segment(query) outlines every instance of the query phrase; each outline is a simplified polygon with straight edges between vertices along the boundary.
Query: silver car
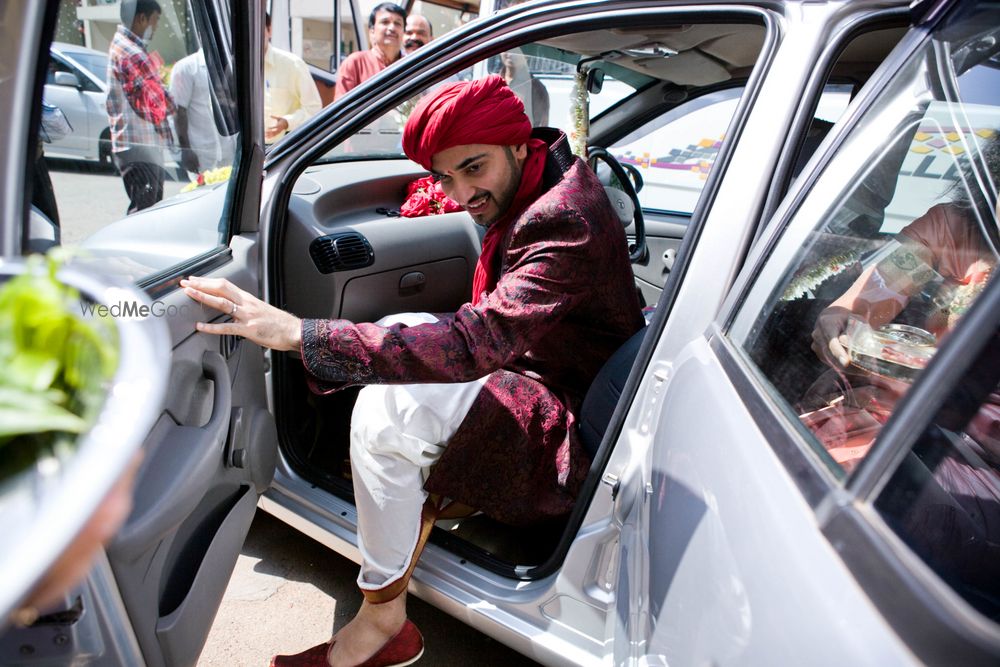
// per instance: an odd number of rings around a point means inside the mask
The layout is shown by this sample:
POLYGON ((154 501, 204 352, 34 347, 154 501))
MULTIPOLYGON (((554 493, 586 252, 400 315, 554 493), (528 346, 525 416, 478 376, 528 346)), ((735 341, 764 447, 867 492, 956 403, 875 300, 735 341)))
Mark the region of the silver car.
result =
MULTIPOLYGON (((204 46, 216 130, 239 138, 240 151, 232 169, 140 214, 93 225, 94 214, 79 216, 78 244, 101 269, 126 275, 146 289, 171 331, 173 375, 160 420, 149 434, 132 516, 54 625, 11 631, 0 643, 0 664, 38 664, 55 657, 111 665, 195 665, 254 512, 266 511, 351 559, 359 559, 346 441, 354 394, 311 397, 298 354, 267 352, 240 339, 195 334, 194 322, 222 317, 196 306, 176 288, 180 276, 220 276, 299 316, 367 321, 401 311, 449 312, 467 300, 481 237, 465 212, 409 219, 392 215, 421 169, 399 152, 398 133, 412 99, 445 79, 482 76, 502 53, 518 50, 543 75, 570 66, 590 96, 547 93, 548 122, 585 138, 628 176, 600 175, 636 207, 629 220, 635 282, 651 312, 648 326, 608 361, 580 409, 581 433, 594 462, 571 515, 555 524, 515 529, 479 515, 437 528, 410 582, 412 593, 544 665, 797 665, 996 664, 1000 659, 1000 299, 996 156, 1000 124, 1000 8, 989 2, 877 0, 696 3, 683 0, 539 1, 502 9, 447 34, 360 85, 264 154, 261 113, 261 4, 190 0, 190 25, 204 46), (67 639, 55 646, 47 634, 55 626, 67 639)), ((5 220, 20 220, 28 106, 42 99, 33 72, 0 81, 5 220)), ((43 3, 8 10, 4 62, 43 67, 17 55, 39 52, 43 3)), ((0 239, 3 254, 18 254, 28 234, 8 222, 0 239)), ((429 636, 426 661, 447 638, 429 636)))
POLYGON ((54 42, 50 48, 50 57, 45 81, 44 96, 46 102, 59 108, 68 120, 71 130, 63 137, 46 144, 44 149, 47 156, 91 160, 104 165, 111 165, 111 141, 106 103, 107 91, 107 53, 84 47, 63 42, 54 42))

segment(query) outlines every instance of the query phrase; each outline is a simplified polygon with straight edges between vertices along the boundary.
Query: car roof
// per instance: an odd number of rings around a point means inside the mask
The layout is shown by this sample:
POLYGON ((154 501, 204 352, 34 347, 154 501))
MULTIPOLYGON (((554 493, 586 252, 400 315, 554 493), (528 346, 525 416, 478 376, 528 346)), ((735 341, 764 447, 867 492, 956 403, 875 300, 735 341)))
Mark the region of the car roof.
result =
POLYGON ((56 41, 51 43, 51 48, 61 53, 71 55, 75 53, 86 54, 92 54, 106 56, 105 52, 100 51, 80 45, 69 43, 56 41))

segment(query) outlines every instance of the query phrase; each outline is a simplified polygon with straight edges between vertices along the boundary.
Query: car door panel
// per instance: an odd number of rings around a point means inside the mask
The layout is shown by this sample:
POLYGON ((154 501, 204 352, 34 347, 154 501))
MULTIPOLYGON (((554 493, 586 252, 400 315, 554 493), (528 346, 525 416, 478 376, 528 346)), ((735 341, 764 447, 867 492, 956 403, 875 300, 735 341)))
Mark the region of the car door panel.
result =
POLYGON ((225 3, 207 0, 196 4, 192 15, 203 44, 214 44, 217 69, 235 78, 235 88, 226 76, 212 83, 228 131, 241 131, 241 158, 234 168, 219 226, 225 235, 226 246, 199 257, 149 289, 168 324, 172 342, 172 374, 163 413, 145 445, 147 457, 139 472, 135 510, 108 549, 108 560, 146 665, 155 666, 195 665, 255 512, 258 498, 272 479, 277 452, 277 436, 265 389, 266 362, 263 349, 240 338, 197 333, 196 321, 225 322, 229 317, 193 302, 176 284, 186 274, 226 279, 251 294, 260 294, 257 226, 260 202, 262 121, 259 108, 231 106, 229 96, 251 99, 260 95, 260 62, 252 57, 233 60, 231 53, 253 53, 262 40, 262 3, 225 3))
MULTIPOLYGON (((620 599, 643 600, 649 614, 648 625, 635 624, 629 637, 648 654, 662 656, 667 664, 768 663, 774 646, 781 646, 786 661, 793 663, 816 654, 816 646, 823 646, 823 664, 903 664, 909 652, 898 640, 885 634, 882 619, 821 532, 813 512, 772 451, 769 441, 737 394, 721 358, 727 356, 722 344, 702 338, 692 342, 674 359, 667 383, 657 388, 650 430, 657 434, 649 465, 648 501, 634 504, 633 515, 648 538, 631 575, 632 592, 620 599), (851 641, 831 641, 830 618, 851 618, 851 641), (706 406, 730 406, 706 418, 692 419, 693 414, 705 415, 706 406), (695 610, 689 603, 693 598, 701 601, 695 610), (795 631, 787 632, 793 618, 795 631), (789 575, 774 578, 774 571, 789 575)), ((624 618, 639 618, 619 609, 624 618)))
MULTIPOLYGON (((253 517, 258 496, 270 482, 277 450, 274 420, 265 408, 263 349, 239 339, 196 333, 196 321, 224 321, 226 317, 191 301, 180 289, 172 289, 154 301, 155 310, 167 318, 174 347, 168 395, 161 416, 145 442, 145 459, 138 474, 133 513, 108 549, 108 558, 146 662, 151 665, 191 665, 198 657, 253 517)), ((225 264, 203 275, 226 278, 249 292, 257 292, 254 237, 233 237, 225 264)))
MULTIPOLYGON (((676 255, 689 223, 689 217, 672 216, 646 211, 644 215, 644 220, 647 249, 646 256, 632 265, 636 283, 647 305, 655 305, 676 259, 676 255)), ((626 228, 630 243, 634 241, 632 225, 626 228)))
MULTIPOLYGON (((198 216, 202 227, 215 242, 168 264, 164 271, 142 271, 136 277, 154 301, 149 311, 137 312, 138 303, 120 303, 119 317, 152 317, 165 319, 171 340, 171 374, 166 398, 157 421, 143 443, 144 458, 135 481, 133 511, 88 579, 67 596, 67 605, 85 604, 72 620, 44 632, 60 632, 68 664, 144 664, 154 667, 195 665, 256 509, 258 497, 270 483, 277 454, 276 428, 267 408, 264 351, 238 338, 197 333, 197 321, 224 321, 226 316, 196 304, 177 287, 180 276, 193 274, 227 279, 252 294, 260 293, 257 227, 260 201, 262 123, 259 110, 250 105, 233 110, 227 130, 240 131, 240 158, 233 166, 226 198, 213 210, 198 216)), ((219 88, 243 99, 260 99, 259 49, 262 42, 263 2, 230 3, 219 0, 191 0, 185 34, 214 55, 220 77, 219 88)), ((23 49, 47 54, 58 4, 34 3, 20 15, 9 15, 8 33, 17 33, 14 21, 22 21, 23 49)), ((90 261, 97 270, 114 271, 118 263, 133 264, 137 249, 154 254, 169 246, 169 234, 154 232, 147 237, 118 236, 118 254, 90 261)), ((18 63, 16 80, 36 80, 34 89, 17 91, 14 117, 38 119, 46 59, 42 57, 32 78, 23 58, 7 59, 18 63)), ((3 641, 21 651, 16 664, 51 664, 47 655, 22 640, 16 629, 3 641)), ((18 254, 28 233, 5 226, 2 253, 18 254)), ((44 87, 67 100, 87 95, 73 87, 44 87)), ((75 136, 97 138, 84 119, 72 120, 75 136)), ((24 132, 12 132, 20 143, 39 128, 24 126, 24 132)), ((21 164, 9 173, 31 175, 21 164)), ((13 190, 30 191, 31 181, 13 190)), ((22 219, 13 208, 9 221, 22 219)), ((10 209, 14 201, 7 192, 5 197, 10 209)), ((46 100, 61 107, 60 99, 46 100)))

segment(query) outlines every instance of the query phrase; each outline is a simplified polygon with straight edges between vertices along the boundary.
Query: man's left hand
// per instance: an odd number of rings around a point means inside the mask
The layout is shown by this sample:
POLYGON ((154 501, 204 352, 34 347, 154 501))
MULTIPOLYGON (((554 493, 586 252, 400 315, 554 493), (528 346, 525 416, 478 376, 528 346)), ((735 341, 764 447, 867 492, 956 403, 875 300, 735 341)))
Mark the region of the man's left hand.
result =
POLYGON ((195 325, 198 331, 212 334, 241 336, 259 345, 279 351, 294 351, 299 349, 301 341, 301 320, 293 315, 272 306, 236 286, 226 279, 217 279, 190 277, 179 282, 190 298, 230 316, 231 321, 219 324, 199 322, 195 325))
POLYGON ((288 130, 289 126, 287 119, 281 116, 273 116, 272 114, 271 118, 274 122, 265 127, 265 140, 270 141, 281 135, 288 130))

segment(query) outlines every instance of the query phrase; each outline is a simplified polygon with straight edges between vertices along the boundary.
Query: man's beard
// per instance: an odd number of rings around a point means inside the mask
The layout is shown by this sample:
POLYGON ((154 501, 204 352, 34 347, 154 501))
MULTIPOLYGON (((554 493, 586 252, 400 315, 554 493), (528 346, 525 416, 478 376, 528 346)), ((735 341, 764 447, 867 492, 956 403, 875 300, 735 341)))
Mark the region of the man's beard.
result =
POLYGON ((507 214, 514 200, 516 194, 519 188, 522 176, 522 169, 514 156, 513 151, 510 146, 503 146, 508 165, 510 169, 510 177, 503 189, 499 192, 499 196, 495 196, 491 191, 490 195, 496 203, 498 212, 494 218, 486 220, 481 223, 484 227, 488 228, 507 214))
POLYGON ((409 52, 419 48, 425 45, 425 42, 415 39, 409 39, 404 42, 404 48, 409 52))

